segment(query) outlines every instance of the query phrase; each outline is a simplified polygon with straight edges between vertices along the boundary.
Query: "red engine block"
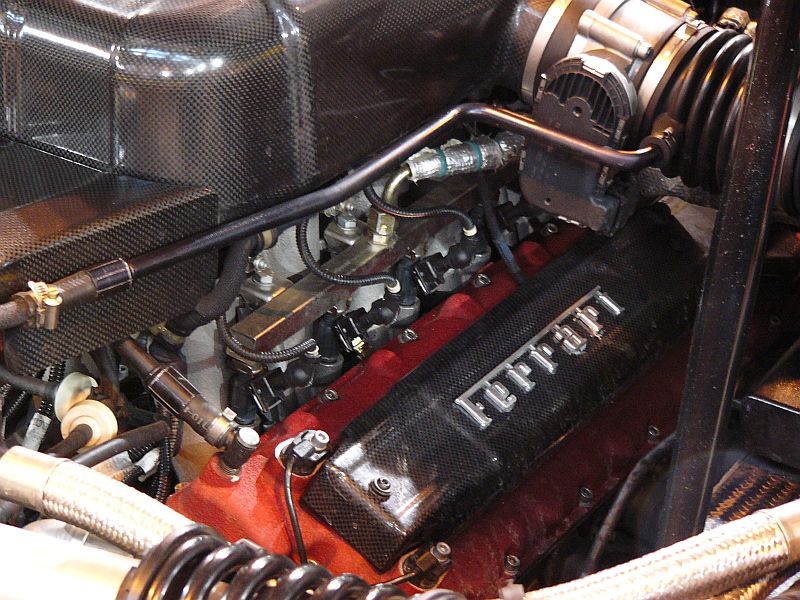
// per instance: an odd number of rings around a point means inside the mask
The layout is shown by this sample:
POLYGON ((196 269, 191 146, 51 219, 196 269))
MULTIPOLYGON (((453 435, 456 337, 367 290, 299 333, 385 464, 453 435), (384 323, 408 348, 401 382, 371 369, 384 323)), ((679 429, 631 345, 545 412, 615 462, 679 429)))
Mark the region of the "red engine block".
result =
MULTIPOLYGON (((612 403, 552 448, 521 485, 448 540, 452 548, 453 565, 441 585, 462 592, 469 598, 494 597, 506 578, 503 567, 506 554, 519 557, 523 570, 535 562, 613 490, 654 441, 647 430, 655 426, 664 436, 674 429, 684 373, 686 349, 682 344, 671 350, 612 403), (592 491, 592 501, 588 504, 579 500, 582 487, 592 491)), ((283 497, 283 469, 274 455, 276 445, 306 429, 323 429, 335 443, 342 430, 355 418, 381 399, 395 383, 513 292, 515 285, 502 264, 490 264, 483 270, 492 283, 479 289, 469 285, 413 324, 419 340, 401 345, 396 339, 340 378, 331 388, 337 392, 340 400, 325 404, 315 398, 263 436, 260 448, 245 466, 238 481, 230 482, 219 470, 213 458, 198 479, 181 487, 169 500, 170 506, 191 518, 214 527, 231 541, 246 537, 276 553, 294 554, 293 539, 283 497)), ((389 573, 380 573, 333 531, 298 505, 299 518, 310 559, 336 573, 353 572, 373 584, 400 575, 399 564, 389 573)), ((524 272, 530 277, 577 239, 577 230, 569 229, 540 243, 523 242, 515 254, 524 272)), ((298 501, 309 479, 296 478, 294 490, 298 501)))

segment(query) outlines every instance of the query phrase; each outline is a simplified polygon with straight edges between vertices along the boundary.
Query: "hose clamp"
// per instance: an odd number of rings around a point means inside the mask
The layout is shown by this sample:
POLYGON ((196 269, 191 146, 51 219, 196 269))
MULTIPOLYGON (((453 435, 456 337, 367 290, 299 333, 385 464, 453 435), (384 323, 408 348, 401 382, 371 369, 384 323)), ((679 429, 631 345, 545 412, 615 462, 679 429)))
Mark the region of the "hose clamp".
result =
POLYGON ((56 329, 63 301, 60 290, 56 287, 45 282, 40 282, 28 281, 29 291, 20 293, 15 295, 24 299, 32 309, 29 321, 29 326, 51 330, 56 329))

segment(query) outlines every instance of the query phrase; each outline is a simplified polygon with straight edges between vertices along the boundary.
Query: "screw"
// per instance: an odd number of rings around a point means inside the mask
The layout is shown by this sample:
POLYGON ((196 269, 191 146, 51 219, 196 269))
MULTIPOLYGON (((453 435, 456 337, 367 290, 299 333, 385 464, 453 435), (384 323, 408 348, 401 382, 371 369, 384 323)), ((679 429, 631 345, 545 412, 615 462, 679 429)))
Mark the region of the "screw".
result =
POLYGON ((348 212, 342 212, 337 215, 336 220, 337 225, 344 231, 351 231, 355 229, 357 225, 357 221, 355 217, 352 213, 348 212))
POLYGON ((320 398, 323 403, 328 403, 337 401, 339 398, 339 394, 335 390, 328 388, 321 393, 320 398))
POLYGON ((558 225, 553 222, 548 222, 542 230, 541 234, 544 236, 549 236, 558 233, 559 229, 558 225))
POLYGON ((593 494, 592 490, 587 487, 581 487, 579 491, 579 505, 584 508, 590 506, 593 500, 593 494))
POLYGON ((379 476, 372 480, 370 484, 370 487, 373 492, 382 497, 387 497, 391 495, 392 486, 391 482, 387 477, 379 476))
POLYGON ((321 452, 326 450, 330 441, 329 435, 325 431, 317 430, 311 437, 310 441, 313 447, 317 452, 321 452))
POLYGON ((660 428, 654 425, 650 425, 647 430, 647 439, 648 443, 653 444, 657 443, 661 437, 661 433, 660 428))
POLYGON ((505 575, 510 578, 514 578, 519 575, 521 562, 517 555, 509 554, 504 557, 503 570, 505 575))
POLYGON ((269 267, 268 261, 266 256, 262 254, 258 254, 253 261, 253 267, 255 271, 267 270, 269 267))
POLYGON ((487 286, 492 283, 491 278, 487 275, 482 273, 477 275, 473 281, 473 286, 476 288, 482 288, 487 286))
POLYGON ((400 334, 399 339, 400 343, 406 343, 413 342, 419 339, 418 335, 413 329, 407 328, 400 334))
POLYGON ((439 561, 441 562, 447 560, 450 556, 451 552, 451 548, 447 543, 443 542, 437 542, 431 549, 431 555, 439 561))

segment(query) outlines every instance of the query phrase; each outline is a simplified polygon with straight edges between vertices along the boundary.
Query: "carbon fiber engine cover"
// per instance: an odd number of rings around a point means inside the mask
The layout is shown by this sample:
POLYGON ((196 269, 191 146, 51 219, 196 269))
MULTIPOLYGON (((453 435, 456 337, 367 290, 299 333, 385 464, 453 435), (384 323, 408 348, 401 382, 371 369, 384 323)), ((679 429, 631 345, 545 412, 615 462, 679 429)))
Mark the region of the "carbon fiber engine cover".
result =
POLYGON ((108 171, 212 189, 220 195, 223 217, 237 216, 299 193, 337 176, 446 106, 497 83, 518 87, 525 56, 549 0, 97 0, 0 0, 0 51, 4 67, 0 75, 4 110, 0 128, 14 138, 108 171))
MULTIPOLYGON (((25 288, 28 280, 50 282, 83 268, 115 258, 133 256, 210 228, 216 223, 217 198, 205 189, 187 188, 101 173, 15 142, 0 139, 0 302, 25 288)), ((23 327, 6 332, 3 351, 6 364, 16 371, 28 373, 113 341, 194 307, 197 299, 210 289, 216 276, 216 262, 213 257, 201 256, 138 280, 134 286, 61 314, 58 329, 51 331, 23 327)))
POLYGON ((303 495, 303 503, 341 535, 379 570, 386 570, 406 552, 420 544, 443 539, 518 482, 550 448, 629 383, 672 341, 688 329, 694 312, 702 269, 702 256, 687 233, 660 206, 642 212, 613 239, 588 234, 567 253, 549 264, 543 271, 397 384, 381 401, 347 427, 333 456, 326 461, 303 495))

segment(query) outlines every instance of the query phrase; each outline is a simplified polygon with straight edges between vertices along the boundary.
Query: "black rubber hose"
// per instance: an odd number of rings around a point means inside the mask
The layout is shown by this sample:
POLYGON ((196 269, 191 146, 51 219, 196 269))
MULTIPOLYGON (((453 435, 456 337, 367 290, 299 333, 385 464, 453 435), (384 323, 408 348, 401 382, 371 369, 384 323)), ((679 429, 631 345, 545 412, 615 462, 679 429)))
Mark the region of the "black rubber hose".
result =
POLYGON ((300 526, 292 493, 292 476, 295 458, 291 454, 287 459, 285 466, 284 481, 284 494, 287 508, 296 544, 300 564, 306 564, 308 560, 307 554, 300 526))
POLYGON ((266 352, 254 352, 244 347, 233 335, 224 314, 216 319, 216 322, 220 337, 224 344, 233 351, 244 358, 259 363, 275 363, 287 361, 296 358, 317 347, 316 341, 313 339, 306 340, 292 347, 281 350, 266 352))
MULTIPOLYGON (((234 242, 270 229, 278 228, 319 213, 354 195, 381 177, 396 169, 410 156, 435 140, 465 123, 478 122, 525 136, 529 142, 537 142, 564 149, 571 153, 620 170, 635 171, 651 166, 664 160, 660 149, 652 145, 633 151, 618 150, 594 144, 541 125, 527 115, 479 103, 467 103, 453 107, 395 143, 333 184, 221 225, 195 236, 183 239, 126 260, 120 259, 120 273, 127 274, 126 280, 113 279, 108 288, 98 289, 95 280, 85 269, 55 282, 66 298, 62 310, 94 301, 101 293, 121 287, 151 273, 171 266, 209 251, 229 246, 234 242)), ((31 309, 25 300, 16 298, 0 306, 0 330, 10 329, 28 322, 31 309)))
POLYGON ((119 389, 119 369, 116 361, 114 357, 113 352, 109 346, 103 346, 90 352, 91 357, 97 366, 100 374, 103 378, 107 379, 113 388, 119 389))
POLYGON ((357 276, 350 276, 334 273, 323 268, 316 260, 312 254, 308 244, 308 232, 309 218, 297 225, 296 234, 297 246, 304 264, 316 276, 330 283, 345 286, 359 287, 379 284, 383 284, 388 288, 399 288, 399 284, 394 276, 388 273, 380 273, 357 276))
POLYGON ((597 569, 598 562, 610 539, 621 517, 631 498, 638 489, 643 479, 649 474, 658 463, 670 456, 674 443, 675 437, 674 432, 643 456, 629 474, 619 491, 600 528, 585 563, 582 577, 594 573, 597 569))
POLYGON ((354 195, 376 180, 396 169, 411 155, 465 123, 478 122, 524 136, 531 142, 538 142, 564 149, 574 154, 620 170, 639 170, 655 164, 662 160, 661 150, 653 146, 631 151, 624 151, 596 145, 554 129, 543 126, 527 115, 479 103, 468 103, 453 107, 397 142, 341 179, 326 187, 219 226, 203 234, 182 240, 131 259, 127 261, 135 279, 211 250, 230 245, 233 241, 306 218, 323 211, 354 195))
POLYGON ((48 450, 47 455, 63 458, 69 458, 73 456, 91 440, 93 432, 90 426, 83 424, 79 424, 60 442, 56 444, 48 450))
POLYGON ((440 206, 421 209, 407 209, 398 207, 387 202, 376 192, 373 185, 369 185, 364 189, 364 193, 370 204, 380 211, 398 218, 431 218, 441 216, 451 216, 456 218, 461 222, 463 230, 471 232, 475 230, 475 225, 472 219, 466 212, 456 208, 440 206))
POLYGON ((200 299, 193 310, 166 322, 166 326, 168 330, 182 337, 188 337, 195 329, 212 321, 227 311, 238 295, 239 291, 247 276, 247 270, 250 257, 259 242, 256 238, 250 237, 238 241, 231 245, 227 252, 218 281, 212 291, 200 299))
POLYGON ((15 388, 29 393, 35 396, 39 396, 44 399, 54 400, 56 392, 58 388, 58 383, 54 382, 47 382, 35 377, 21 375, 14 373, 0 363, 0 381, 7 383, 15 388))
POLYGON ((121 453, 159 443, 169 437, 171 431, 169 425, 164 420, 158 420, 153 423, 131 430, 92 448, 74 458, 75 462, 89 467, 93 467, 108 459, 121 453))
POLYGON ((484 216, 485 224, 494 245, 515 282, 519 285, 525 282, 525 277, 502 233, 497 217, 495 203, 490 192, 488 183, 485 176, 481 174, 479 177, 479 191, 484 210, 484 216))

